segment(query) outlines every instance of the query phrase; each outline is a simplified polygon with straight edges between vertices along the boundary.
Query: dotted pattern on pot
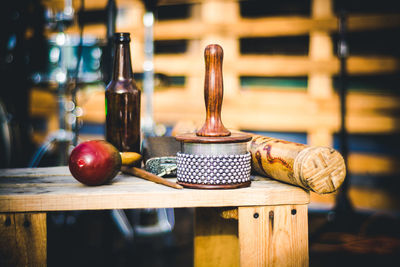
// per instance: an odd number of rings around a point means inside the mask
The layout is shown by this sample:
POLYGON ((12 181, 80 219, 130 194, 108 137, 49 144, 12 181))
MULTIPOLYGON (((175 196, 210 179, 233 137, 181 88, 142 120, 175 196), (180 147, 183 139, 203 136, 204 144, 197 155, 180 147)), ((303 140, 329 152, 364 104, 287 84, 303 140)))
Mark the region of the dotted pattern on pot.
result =
POLYGON ((251 156, 249 152, 245 154, 235 155, 196 155, 186 154, 178 152, 177 155, 177 180, 184 183, 201 184, 213 185, 236 184, 250 181, 251 163, 251 156))

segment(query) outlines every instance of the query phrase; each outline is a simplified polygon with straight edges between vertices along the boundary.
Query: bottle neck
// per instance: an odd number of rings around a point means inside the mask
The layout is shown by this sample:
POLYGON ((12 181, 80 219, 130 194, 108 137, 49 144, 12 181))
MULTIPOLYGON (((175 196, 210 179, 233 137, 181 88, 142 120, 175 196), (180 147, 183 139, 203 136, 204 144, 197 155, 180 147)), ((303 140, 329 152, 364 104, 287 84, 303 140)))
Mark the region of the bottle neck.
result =
POLYGON ((133 75, 131 62, 131 58, 129 42, 115 42, 115 47, 113 71, 112 79, 115 80, 122 80, 133 79, 133 75))

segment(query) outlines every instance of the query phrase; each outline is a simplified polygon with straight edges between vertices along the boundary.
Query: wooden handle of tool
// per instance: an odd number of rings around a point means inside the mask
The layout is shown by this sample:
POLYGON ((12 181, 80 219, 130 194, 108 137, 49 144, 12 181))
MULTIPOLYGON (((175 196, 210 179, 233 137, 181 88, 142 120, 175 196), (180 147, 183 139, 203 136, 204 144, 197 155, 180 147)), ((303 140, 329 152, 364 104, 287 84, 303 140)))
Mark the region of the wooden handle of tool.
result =
POLYGON ((142 169, 135 167, 129 167, 123 166, 121 169, 122 172, 126 174, 130 174, 153 182, 171 187, 177 189, 181 189, 184 188, 180 185, 173 182, 167 180, 159 176, 153 174, 142 169))
POLYGON ((313 146, 308 146, 301 144, 258 135, 253 135, 252 139, 248 144, 248 149, 252 156, 252 170, 260 174, 271 178, 302 187, 320 194, 330 193, 336 191, 344 181, 346 174, 346 169, 343 157, 334 149, 329 147, 313 146))
POLYGON ((218 136, 228 136, 232 133, 224 127, 221 118, 221 111, 223 96, 223 80, 222 71, 223 51, 222 47, 216 44, 212 44, 207 46, 204 53, 205 59, 205 77, 204 94, 206 110, 206 120, 201 129, 196 132, 197 136, 215 137, 218 136))
POLYGON ((141 154, 133 152, 120 152, 121 159, 122 161, 122 165, 129 166, 134 164, 140 161, 142 158, 141 154))

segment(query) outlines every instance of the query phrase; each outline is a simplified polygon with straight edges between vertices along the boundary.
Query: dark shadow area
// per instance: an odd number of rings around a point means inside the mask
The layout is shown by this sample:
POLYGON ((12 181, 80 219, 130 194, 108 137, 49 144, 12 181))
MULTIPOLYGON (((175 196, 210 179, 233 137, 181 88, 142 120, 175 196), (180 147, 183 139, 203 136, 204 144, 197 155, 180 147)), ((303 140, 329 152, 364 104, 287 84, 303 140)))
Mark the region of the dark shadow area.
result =
POLYGON ((310 16, 311 10, 311 0, 287 0, 275 1, 253 0, 249 1, 240 1, 240 10, 241 16, 246 17, 255 17, 274 16, 293 15, 310 16))
MULTIPOLYGON (((119 231, 110 214, 110 211, 86 211, 64 212, 50 212, 47 219, 48 225, 48 266, 134 266, 157 267, 191 266, 193 259, 193 209, 175 209, 175 226, 172 232, 153 236, 141 236, 136 234, 132 240, 127 240, 119 231)), ((132 211, 126 210, 125 211, 129 219, 132 211)))
POLYGON ((325 213, 309 212, 309 233, 311 238, 310 247, 310 267, 317 267, 322 266, 326 267, 335 266, 361 266, 365 267, 374 266, 400 266, 400 219, 398 214, 379 212, 358 212, 356 216, 348 217, 348 230, 343 232, 343 228, 330 228, 330 231, 322 233, 315 240, 311 239, 320 227, 328 222, 329 214, 325 213))

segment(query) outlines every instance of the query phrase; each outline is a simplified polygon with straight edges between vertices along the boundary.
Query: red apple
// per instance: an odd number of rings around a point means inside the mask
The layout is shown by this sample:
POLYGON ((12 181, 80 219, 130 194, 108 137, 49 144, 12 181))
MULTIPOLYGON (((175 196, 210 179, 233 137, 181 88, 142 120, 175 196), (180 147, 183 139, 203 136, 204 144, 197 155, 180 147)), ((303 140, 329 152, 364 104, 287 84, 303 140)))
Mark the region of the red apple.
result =
POLYGON ((84 142, 75 147, 72 152, 69 159, 69 169, 74 178, 83 184, 92 186, 99 185, 109 182, 116 176, 120 169, 122 163, 119 151, 111 144, 103 140, 94 140, 90 141, 84 142))

